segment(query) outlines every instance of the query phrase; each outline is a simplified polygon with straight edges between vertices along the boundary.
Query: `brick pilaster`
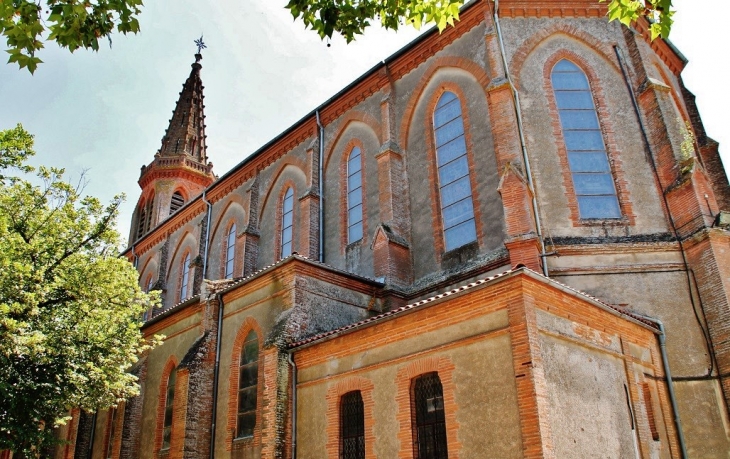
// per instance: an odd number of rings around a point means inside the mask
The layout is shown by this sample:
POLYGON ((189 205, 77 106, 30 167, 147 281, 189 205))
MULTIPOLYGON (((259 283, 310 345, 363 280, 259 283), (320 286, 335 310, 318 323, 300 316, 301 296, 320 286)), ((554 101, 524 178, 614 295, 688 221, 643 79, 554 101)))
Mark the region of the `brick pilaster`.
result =
POLYGON ((140 440, 142 416, 142 408, 146 390, 147 362, 146 357, 133 372, 138 378, 140 389, 140 394, 126 401, 120 438, 121 438, 120 459, 133 459, 139 457, 140 453, 140 440))
POLYGON ((319 256, 319 214, 320 198, 315 189, 310 189, 305 195, 299 198, 301 215, 300 224, 295 226, 299 226, 299 253, 313 260, 317 260, 319 256))
POLYGON ((372 245, 374 264, 374 272, 376 277, 383 277, 386 284, 407 285, 411 283, 413 278, 413 270, 410 249, 406 241, 391 232, 389 226, 382 224, 376 228, 372 245))

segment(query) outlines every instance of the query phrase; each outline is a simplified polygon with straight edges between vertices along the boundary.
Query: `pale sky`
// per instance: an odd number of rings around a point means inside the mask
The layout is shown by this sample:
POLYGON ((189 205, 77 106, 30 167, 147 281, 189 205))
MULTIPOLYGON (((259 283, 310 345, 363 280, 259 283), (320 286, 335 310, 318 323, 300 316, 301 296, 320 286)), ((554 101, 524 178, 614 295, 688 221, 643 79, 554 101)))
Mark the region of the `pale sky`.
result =
MULTIPOLYGON (((314 32, 308 31, 283 8, 286 0, 179 0, 163 2, 148 0, 140 19, 142 32, 132 36, 114 36, 112 50, 105 43, 98 52, 78 51, 72 55, 52 44, 39 55, 44 61, 33 76, 13 65, 0 65, 0 129, 10 128, 20 121, 36 138, 37 157, 32 163, 65 167, 73 179, 86 169, 87 193, 109 201, 114 194, 127 193, 118 224, 121 235, 126 239, 133 209, 139 196, 138 180, 141 165, 149 163, 158 149, 182 85, 188 74, 196 48, 192 41, 203 33, 208 49, 204 50, 202 77, 205 87, 208 155, 218 176, 225 172, 380 61, 419 35, 409 28, 397 34, 374 30, 349 45, 336 38, 328 48, 314 32)), ((730 106, 730 86, 725 82, 730 74, 730 39, 724 29, 730 10, 728 0, 673 0, 678 11, 670 39, 690 61, 683 74, 686 86, 695 93, 708 136, 718 140, 725 164, 730 164, 730 135, 726 107, 730 106)))

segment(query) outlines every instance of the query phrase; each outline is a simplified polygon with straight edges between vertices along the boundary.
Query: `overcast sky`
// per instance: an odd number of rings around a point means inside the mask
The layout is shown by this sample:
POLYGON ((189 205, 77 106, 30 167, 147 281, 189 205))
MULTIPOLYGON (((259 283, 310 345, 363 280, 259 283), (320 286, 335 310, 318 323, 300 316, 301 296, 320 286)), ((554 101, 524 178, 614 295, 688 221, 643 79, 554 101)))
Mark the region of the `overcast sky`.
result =
MULTIPOLYGON (((45 61, 32 76, 13 65, 0 65, 0 129, 10 128, 20 121, 35 136, 38 155, 33 163, 65 167, 72 178, 87 170, 87 192, 107 202, 114 194, 127 193, 119 224, 120 233, 126 239, 133 208, 139 196, 138 180, 141 165, 149 163, 158 149, 182 85, 188 75, 195 51, 193 40, 203 32, 208 49, 204 50, 202 78, 205 85, 208 155, 219 176, 377 63, 416 37, 417 32, 408 28, 397 34, 374 30, 348 45, 336 38, 328 48, 316 34, 293 22, 283 0, 194 0, 148 1, 140 18, 142 32, 134 36, 114 36, 112 49, 104 45, 98 53, 79 51, 71 55, 51 44, 39 56, 45 61)), ((730 3, 726 0, 673 0, 678 11, 670 39, 690 61, 683 74, 687 87, 695 94, 708 135, 719 141, 725 164, 730 164, 730 140, 729 123, 730 87, 725 80, 730 73, 728 46, 730 42, 724 23, 730 15, 730 3)))

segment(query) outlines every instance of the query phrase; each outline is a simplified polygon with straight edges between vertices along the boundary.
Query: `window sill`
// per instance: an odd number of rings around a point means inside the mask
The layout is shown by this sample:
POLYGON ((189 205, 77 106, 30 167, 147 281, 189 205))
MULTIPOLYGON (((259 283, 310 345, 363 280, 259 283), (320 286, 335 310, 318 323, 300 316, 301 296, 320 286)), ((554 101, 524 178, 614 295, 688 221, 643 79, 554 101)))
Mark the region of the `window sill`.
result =
POLYGON ((627 226, 631 224, 629 220, 626 216, 622 216, 617 218, 602 218, 580 219, 578 222, 579 225, 584 226, 627 226))

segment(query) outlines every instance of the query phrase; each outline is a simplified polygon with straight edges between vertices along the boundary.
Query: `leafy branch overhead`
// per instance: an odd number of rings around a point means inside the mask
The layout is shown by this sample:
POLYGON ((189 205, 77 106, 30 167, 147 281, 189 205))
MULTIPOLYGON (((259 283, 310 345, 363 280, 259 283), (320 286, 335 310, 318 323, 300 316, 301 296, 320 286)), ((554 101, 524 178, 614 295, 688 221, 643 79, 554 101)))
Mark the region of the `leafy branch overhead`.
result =
POLYGON ((20 68, 27 68, 32 74, 42 61, 36 54, 44 47, 44 42, 51 41, 72 52, 80 48, 99 50, 99 39, 110 39, 111 34, 115 31, 125 34, 139 32, 139 23, 137 17, 141 13, 142 0, 48 0, 44 1, 14 0, 0 0, 0 33, 5 37, 9 56, 8 63, 17 63, 20 68))
MULTIPOLYGON (((459 21, 459 10, 466 3, 462 0, 290 0, 287 7, 295 19, 300 19, 323 38, 330 38, 336 33, 342 35, 348 43, 363 33, 375 21, 388 30, 397 30, 404 25, 411 25, 419 30, 422 25, 434 23, 441 32, 448 26, 453 26, 455 21, 459 21)), ((652 39, 668 36, 672 23, 672 0, 595 0, 599 2, 608 2, 608 15, 610 20, 617 20, 628 26, 642 16, 646 16, 650 20, 652 39)))

